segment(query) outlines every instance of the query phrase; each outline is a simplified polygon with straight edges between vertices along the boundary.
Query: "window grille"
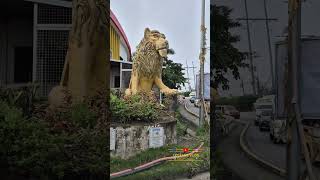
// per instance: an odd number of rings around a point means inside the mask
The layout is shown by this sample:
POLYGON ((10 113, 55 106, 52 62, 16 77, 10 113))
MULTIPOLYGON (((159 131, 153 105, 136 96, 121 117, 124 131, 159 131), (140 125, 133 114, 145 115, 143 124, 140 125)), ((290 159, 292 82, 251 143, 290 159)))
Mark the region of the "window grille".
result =
POLYGON ((51 89, 53 87, 59 84, 61 77, 62 71, 64 66, 65 58, 68 46, 68 37, 69 31, 65 30, 38 30, 37 33, 37 81, 41 84, 40 93, 41 96, 47 96, 51 89))
POLYGON ((38 24, 71 24, 72 22, 72 9, 70 8, 55 6, 43 4, 39 4, 38 13, 38 24))

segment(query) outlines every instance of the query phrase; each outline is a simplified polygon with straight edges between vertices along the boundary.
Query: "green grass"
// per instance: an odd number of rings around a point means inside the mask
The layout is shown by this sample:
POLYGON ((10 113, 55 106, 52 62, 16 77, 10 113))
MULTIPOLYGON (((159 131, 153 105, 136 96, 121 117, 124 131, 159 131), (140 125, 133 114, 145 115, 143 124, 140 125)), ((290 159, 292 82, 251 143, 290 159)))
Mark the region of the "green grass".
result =
POLYGON ((149 169, 150 170, 140 172, 133 175, 117 178, 117 180, 148 180, 165 179, 172 179, 180 175, 188 173, 191 170, 190 165, 186 165, 186 163, 184 162, 165 162, 165 163, 149 169))
MULTIPOLYGON (((146 180, 167 179, 171 179, 180 176, 189 174, 193 174, 201 170, 205 169, 209 169, 209 149, 206 147, 204 152, 200 153, 200 158, 204 160, 204 161, 189 162, 185 161, 168 161, 144 171, 128 176, 117 178, 115 180, 146 180)), ((128 161, 122 160, 115 160, 113 157, 111 160, 111 172, 114 172, 115 169, 120 169, 120 167, 125 169, 131 167, 135 167, 143 161, 140 160, 144 160, 148 159, 148 156, 152 154, 157 156, 157 153, 151 151, 142 153, 147 156, 142 159, 138 159, 142 157, 139 155, 128 161)), ((172 152, 167 155, 172 155, 172 152)), ((156 159, 156 157, 153 158, 156 159)))
POLYGON ((120 171, 128 168, 132 168, 145 163, 159 158, 169 156, 173 154, 167 150, 174 147, 178 147, 175 145, 170 145, 164 147, 153 149, 149 149, 140 153, 133 157, 126 160, 125 160, 118 158, 111 157, 111 163, 110 161, 111 167, 110 169, 111 173, 120 171))
MULTIPOLYGON (((119 180, 139 180, 143 179, 144 180, 162 178, 167 178, 171 179, 175 177, 188 174, 192 174, 195 172, 205 169, 209 169, 209 165, 210 151, 208 147, 204 147, 204 151, 199 154, 201 159, 205 161, 200 161, 192 162, 182 161, 184 162, 179 161, 171 162, 173 161, 168 161, 144 171, 128 176, 117 178, 115 179, 119 180)), ((118 158, 111 158, 110 168, 111 173, 116 172, 130 168, 133 168, 156 159, 167 156, 173 156, 173 153, 168 151, 169 148, 183 148, 182 146, 176 145, 172 145, 168 146, 155 149, 149 149, 127 160, 123 160, 118 158)), ((192 148, 199 146, 200 142, 197 144, 192 148)))

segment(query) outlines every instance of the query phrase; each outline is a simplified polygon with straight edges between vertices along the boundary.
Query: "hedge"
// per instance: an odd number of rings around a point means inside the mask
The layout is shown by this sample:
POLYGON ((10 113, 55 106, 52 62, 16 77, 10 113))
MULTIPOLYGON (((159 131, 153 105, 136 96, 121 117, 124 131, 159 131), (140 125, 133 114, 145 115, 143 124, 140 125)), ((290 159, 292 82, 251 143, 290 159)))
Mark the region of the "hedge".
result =
POLYGON ((24 116, 22 110, 13 106, 9 106, 6 102, 0 100, 0 163, 2 178, 5 179, 27 179, 84 179, 105 179, 109 176, 107 172, 109 168, 108 162, 109 158, 109 154, 107 142, 107 135, 106 131, 101 131, 97 125, 96 115, 85 105, 78 105, 71 107, 71 110, 64 113, 52 112, 56 117, 60 116, 62 120, 51 122, 44 119, 30 118, 24 116))

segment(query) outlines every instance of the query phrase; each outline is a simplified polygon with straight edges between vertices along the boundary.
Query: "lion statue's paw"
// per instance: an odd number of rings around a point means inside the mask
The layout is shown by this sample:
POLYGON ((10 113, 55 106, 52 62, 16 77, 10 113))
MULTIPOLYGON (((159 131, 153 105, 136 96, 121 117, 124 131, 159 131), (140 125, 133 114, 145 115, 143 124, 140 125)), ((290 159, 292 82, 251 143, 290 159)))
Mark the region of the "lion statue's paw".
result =
POLYGON ((178 93, 178 90, 176 89, 164 88, 166 89, 162 89, 161 92, 167 95, 174 95, 178 93))

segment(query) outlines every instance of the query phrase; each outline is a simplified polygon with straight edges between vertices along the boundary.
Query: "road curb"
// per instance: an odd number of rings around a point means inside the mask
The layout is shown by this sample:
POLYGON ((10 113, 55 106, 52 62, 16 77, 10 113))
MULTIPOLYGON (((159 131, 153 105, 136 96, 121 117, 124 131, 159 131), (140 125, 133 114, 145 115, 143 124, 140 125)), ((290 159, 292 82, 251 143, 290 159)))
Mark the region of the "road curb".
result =
POLYGON ((247 131, 250 125, 250 123, 247 123, 245 127, 242 131, 240 135, 240 144, 241 148, 246 154, 249 158, 255 161, 260 165, 283 177, 286 177, 286 170, 283 169, 268 162, 259 157, 249 149, 247 145, 246 146, 245 138, 244 138, 247 131))
POLYGON ((199 116, 195 113, 194 113, 190 110, 189 109, 187 106, 187 103, 189 102, 184 102, 184 106, 187 112, 188 112, 194 116, 198 118, 199 116))

